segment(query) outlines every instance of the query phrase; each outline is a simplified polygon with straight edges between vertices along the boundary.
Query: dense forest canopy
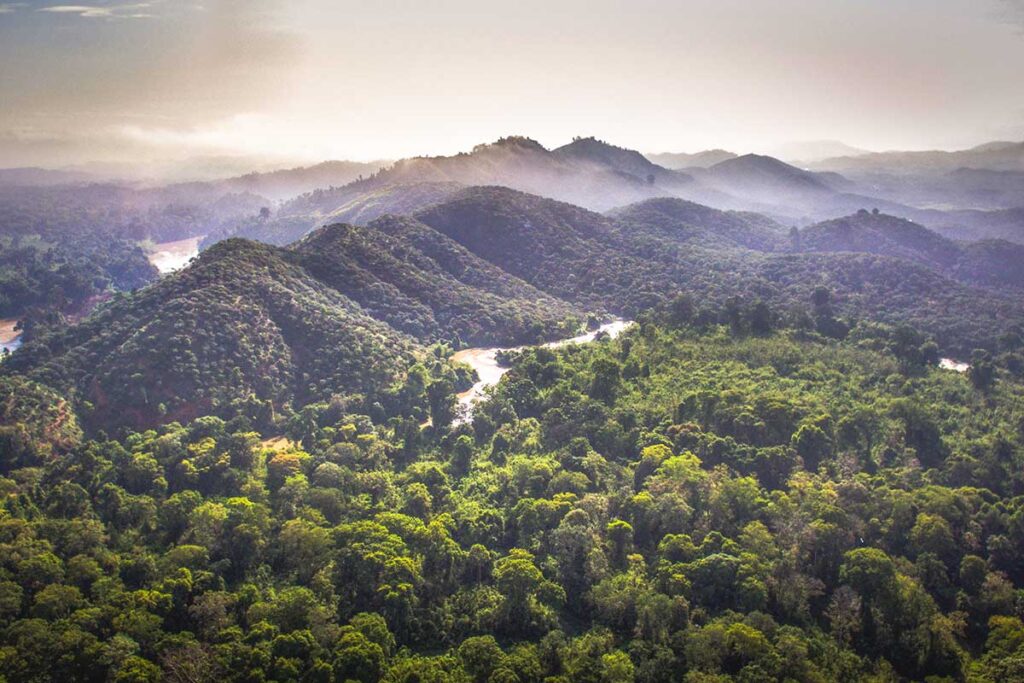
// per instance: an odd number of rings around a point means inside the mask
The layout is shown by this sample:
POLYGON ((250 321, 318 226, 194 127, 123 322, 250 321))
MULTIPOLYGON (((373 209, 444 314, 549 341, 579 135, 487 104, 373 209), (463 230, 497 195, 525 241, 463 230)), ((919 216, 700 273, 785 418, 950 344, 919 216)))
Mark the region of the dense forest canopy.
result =
POLYGON ((399 392, 408 402, 388 419, 348 411, 344 401, 323 402, 265 421, 206 417, 145 432, 83 440, 54 457, 15 448, 29 436, 5 431, 0 592, 6 644, 0 662, 9 680, 258 680, 658 681, 689 680, 1011 680, 1024 673, 1024 629, 1018 612, 1024 569, 1019 504, 1024 407, 1019 338, 1011 370, 978 362, 967 375, 936 368, 926 340, 910 330, 861 325, 840 342, 800 327, 760 326, 762 311, 744 310, 733 327, 705 322, 699 308, 682 300, 614 341, 516 354, 509 374, 468 422, 452 429, 442 394, 453 400, 441 357, 411 368, 399 392), (420 425, 424 408, 434 423, 420 425))

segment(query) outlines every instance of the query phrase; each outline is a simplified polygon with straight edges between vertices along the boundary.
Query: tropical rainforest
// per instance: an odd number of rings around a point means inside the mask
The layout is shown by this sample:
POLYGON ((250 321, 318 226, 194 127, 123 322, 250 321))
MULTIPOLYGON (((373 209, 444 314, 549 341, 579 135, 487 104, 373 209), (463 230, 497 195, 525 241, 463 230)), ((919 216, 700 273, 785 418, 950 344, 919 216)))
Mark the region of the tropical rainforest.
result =
POLYGON ((1019 233, 983 231, 976 222, 938 230, 959 214, 915 207, 860 193, 838 173, 806 171, 766 157, 734 155, 680 172, 588 137, 551 151, 526 138, 507 138, 454 157, 408 159, 389 166, 330 165, 206 183, 147 188, 78 183, 0 191, 0 316, 19 319, 23 345, 0 362, 0 674, 3 681, 464 683, 985 682, 1024 680, 1024 279, 1019 233), (145 256, 153 242, 205 235, 204 250, 180 270, 160 276, 145 256), (309 189, 308 183, 365 172, 347 185, 309 189), (611 319, 622 323, 616 336, 596 331, 611 319), (590 331, 581 343, 546 344, 590 331))

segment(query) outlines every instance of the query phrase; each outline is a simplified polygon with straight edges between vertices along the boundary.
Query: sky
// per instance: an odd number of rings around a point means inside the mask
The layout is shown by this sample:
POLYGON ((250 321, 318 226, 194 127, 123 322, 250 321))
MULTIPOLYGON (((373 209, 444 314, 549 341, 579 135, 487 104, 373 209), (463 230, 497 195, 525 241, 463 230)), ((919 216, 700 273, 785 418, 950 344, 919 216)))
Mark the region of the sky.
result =
POLYGON ((828 139, 867 149, 960 149, 992 140, 1024 140, 1024 0, 521 0, 497 2, 486 0, 93 0, 79 4, 0 0, 0 167, 233 156, 271 161, 366 160, 458 152, 509 134, 527 135, 551 147, 583 134, 647 152, 724 148, 739 152, 770 150, 786 143, 828 139))

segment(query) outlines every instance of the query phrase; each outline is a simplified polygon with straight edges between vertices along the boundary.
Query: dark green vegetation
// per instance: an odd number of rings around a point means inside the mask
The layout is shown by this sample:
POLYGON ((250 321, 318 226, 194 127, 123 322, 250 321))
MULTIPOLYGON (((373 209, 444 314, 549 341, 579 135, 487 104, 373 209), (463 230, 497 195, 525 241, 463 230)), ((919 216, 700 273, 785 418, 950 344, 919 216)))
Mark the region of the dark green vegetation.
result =
POLYGON ((23 340, 28 341, 66 324, 69 318, 81 317, 99 301, 115 291, 129 291, 143 286, 157 277, 157 269, 150 264, 141 248, 129 242, 115 239, 97 240, 84 237, 50 243, 42 241, 38 235, 25 236, 17 235, 12 237, 0 236, 0 318, 18 318, 23 340))
MULTIPOLYGON (((934 336, 943 351, 964 357, 977 347, 995 349, 995 340, 1011 326, 1024 321, 1024 306, 1017 291, 992 289, 958 281, 965 271, 938 269, 893 253, 792 253, 793 244, 804 231, 794 233, 759 215, 739 212, 725 212, 675 199, 651 200, 604 216, 566 204, 496 187, 465 189, 447 202, 418 213, 417 218, 466 246, 471 251, 548 293, 590 307, 602 307, 630 317, 671 300, 679 291, 724 308, 732 297, 763 301, 780 310, 800 312, 817 286, 833 291, 832 307, 844 315, 898 324, 907 323, 934 336)), ((1019 278, 1020 268, 1000 263, 1004 252, 984 256, 975 245, 961 248, 977 279, 990 281, 996 272, 1008 273, 1008 279, 1019 278)), ((898 220, 867 215, 867 221, 904 223, 898 220)), ((805 231, 813 235, 821 228, 813 225, 805 231)), ((866 219, 860 214, 848 222, 866 219)))
POLYGON ((84 322, 26 345, 3 365, 6 372, 19 372, 70 393, 80 404, 86 421, 100 425, 142 425, 234 410, 236 402, 244 402, 244 410, 271 410, 295 399, 306 400, 353 392, 363 393, 388 383, 410 362, 413 341, 366 315, 354 302, 316 280, 278 249, 249 242, 227 241, 204 253, 193 266, 132 296, 117 297, 84 322))
POLYGON ((335 225, 315 232, 286 250, 235 239, 216 244, 195 266, 132 296, 120 297, 84 323, 37 340, 4 364, 5 373, 22 373, 70 396, 91 428, 140 427, 213 413, 228 419, 257 405, 280 410, 339 394, 374 403, 422 347, 440 341, 459 345, 513 344, 567 336, 588 310, 632 316, 672 302, 682 292, 701 302, 713 320, 730 324, 741 301, 766 305, 792 321, 804 316, 836 337, 846 329, 807 309, 813 293, 824 287, 828 315, 911 325, 934 337, 941 352, 966 360, 975 347, 997 351, 998 339, 1024 318, 1020 297, 966 283, 1020 277, 1007 249, 986 250, 987 242, 961 246, 899 219, 863 214, 793 232, 759 215, 715 210, 676 199, 651 200, 604 216, 570 205, 498 187, 468 188, 410 218, 384 217, 362 227, 335 225), (793 253, 792 249, 814 249, 830 241, 843 250, 868 249, 885 253, 793 253))
POLYGON ((163 242, 206 233, 244 216, 255 215, 265 200, 250 194, 217 195, 211 187, 202 193, 175 187, 149 190, 140 190, 113 185, 65 185, 53 187, 0 187, 0 316, 20 319, 26 341, 82 316, 113 291, 130 291, 154 280, 158 274, 139 245, 143 242, 163 242))
MULTIPOLYGON (((1024 404, 1019 341, 999 359, 979 358, 970 376, 934 368, 934 348, 910 330, 858 325, 840 342, 804 329, 762 329, 758 307, 742 307, 732 329, 707 323, 700 307, 677 302, 659 323, 654 316, 615 341, 520 353, 507 377, 469 423, 450 429, 443 408, 453 387, 430 389, 445 365, 436 359, 411 369, 401 386, 411 405, 430 397, 434 426, 422 429, 404 408, 390 418, 367 416, 336 400, 270 419, 262 429, 246 418, 203 418, 113 440, 88 440, 56 457, 4 460, 0 525, 0 667, 8 680, 227 681, 695 681, 1008 681, 1024 675, 1024 628, 1020 616, 1024 562, 1020 499, 1024 404), (270 428, 294 441, 260 442, 270 428)), ((208 253, 191 278, 219 265, 208 253)), ((280 268, 272 250, 264 249, 265 268, 280 268)))
POLYGON ((576 308, 548 296, 478 258, 444 236, 411 219, 382 219, 366 229, 340 225, 324 228, 288 250, 241 240, 227 240, 204 252, 193 266, 133 295, 117 297, 84 322, 42 337, 17 352, 2 368, 6 373, 21 373, 72 396, 85 422, 95 428, 142 427, 209 414, 227 417, 240 413, 263 422, 276 410, 342 395, 365 406, 377 402, 426 345, 434 342, 517 343, 570 335, 583 318, 576 308))
POLYGON ((371 315, 408 334, 427 340, 445 339, 476 344, 535 341, 558 332, 569 334, 575 328, 558 324, 576 312, 572 307, 511 276, 434 230, 411 218, 388 217, 376 220, 365 228, 342 225, 329 226, 313 233, 294 246, 306 268, 319 279, 360 303, 371 315))
POLYGON ((823 251, 827 252, 848 251, 882 254, 910 260, 926 265, 964 283, 998 287, 1024 287, 1024 270, 1020 266, 1024 261, 1024 245, 1002 240, 987 240, 965 243, 954 242, 922 226, 907 220, 881 214, 872 214, 865 210, 851 216, 817 224, 802 230, 793 237, 793 248, 800 251, 823 251))

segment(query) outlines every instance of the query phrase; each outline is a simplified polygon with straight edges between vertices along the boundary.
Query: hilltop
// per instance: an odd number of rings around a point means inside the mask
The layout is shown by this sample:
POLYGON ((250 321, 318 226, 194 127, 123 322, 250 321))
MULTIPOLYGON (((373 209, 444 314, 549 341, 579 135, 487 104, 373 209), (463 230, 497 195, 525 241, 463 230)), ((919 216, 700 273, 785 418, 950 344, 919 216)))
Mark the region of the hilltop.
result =
POLYGON ((991 240, 969 243, 955 242, 912 221, 883 214, 861 211, 853 215, 812 225, 800 231, 794 248, 799 251, 841 252, 846 251, 888 255, 921 263, 966 283, 978 285, 1024 287, 1024 274, 1018 266, 1024 262, 1024 246, 1002 240, 991 240))
POLYGON ((741 247, 761 251, 776 251, 788 244, 787 227, 765 216, 750 212, 724 211, 676 198, 658 198, 627 206, 607 213, 617 224, 626 228, 634 238, 654 234, 671 239, 676 242, 715 248, 741 247))
POLYGON ((411 218, 384 217, 363 228, 339 223, 316 230, 291 248, 307 271, 319 280, 359 303, 367 313, 391 326, 424 341, 457 338, 472 344, 512 344, 535 341, 573 330, 560 324, 580 311, 545 294, 478 257, 451 240, 411 218))

